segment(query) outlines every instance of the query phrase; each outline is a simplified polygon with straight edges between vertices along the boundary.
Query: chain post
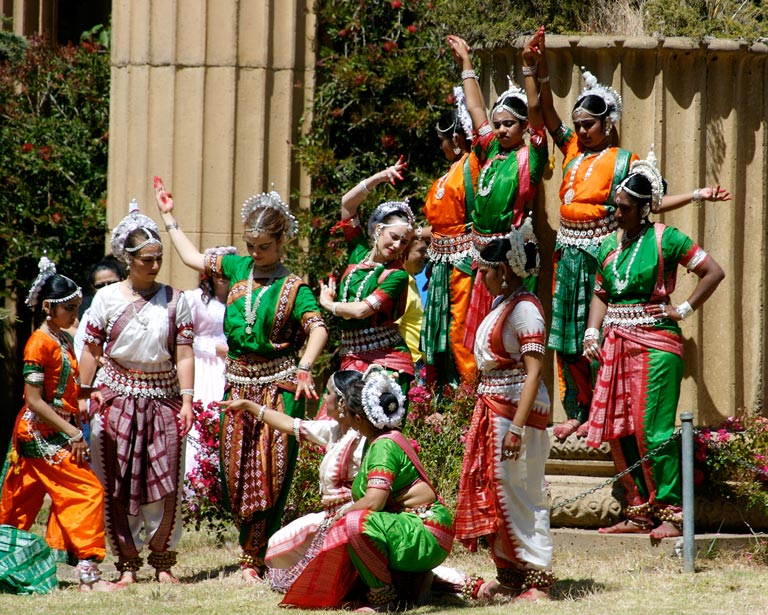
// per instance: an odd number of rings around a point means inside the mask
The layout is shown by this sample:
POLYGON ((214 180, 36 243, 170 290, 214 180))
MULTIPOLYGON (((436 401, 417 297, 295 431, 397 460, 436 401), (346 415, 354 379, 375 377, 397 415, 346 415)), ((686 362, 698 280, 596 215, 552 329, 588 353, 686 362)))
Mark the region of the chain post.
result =
POLYGON ((682 448, 682 478, 683 536, 683 548, 684 572, 689 573, 695 572, 695 522, 693 465, 694 461, 693 422, 693 412, 684 412, 680 415, 682 426, 681 430, 682 448))

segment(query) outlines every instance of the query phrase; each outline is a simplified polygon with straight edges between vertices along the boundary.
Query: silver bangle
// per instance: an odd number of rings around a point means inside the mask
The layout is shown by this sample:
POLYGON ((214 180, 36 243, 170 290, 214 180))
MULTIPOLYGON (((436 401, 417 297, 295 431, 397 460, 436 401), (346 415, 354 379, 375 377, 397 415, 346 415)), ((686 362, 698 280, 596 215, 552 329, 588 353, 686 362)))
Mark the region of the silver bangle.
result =
POLYGON ((692 197, 692 201, 699 203, 704 199, 702 197, 699 189, 698 188, 693 190, 692 197))
POLYGON ((333 302, 332 305, 331 311, 334 316, 338 316, 337 311, 337 309, 339 302, 333 302))
POLYGON ((175 222, 168 224, 165 225, 165 230, 168 231, 175 229, 179 229, 179 225, 178 222, 173 221, 175 222))
POLYGON ((535 76, 538 68, 538 64, 534 64, 533 66, 522 66, 522 71, 523 75, 527 77, 530 76, 535 76))
POLYGON ((70 444, 84 440, 83 439, 84 435, 82 430, 78 430, 78 432, 75 436, 71 437, 65 435, 67 438, 70 444))
POLYGON ((364 179, 358 184, 358 186, 366 195, 370 194, 370 191, 364 179))
POLYGON ((256 421, 258 422, 262 422, 263 420, 264 415, 267 411, 267 407, 263 404, 260 409, 258 414, 256 416, 256 421))
POLYGON ((477 74, 476 73, 473 69, 468 69, 470 70, 463 70, 461 74, 461 77, 462 81, 468 79, 473 79, 477 80, 478 78, 477 74))
POLYGON ((516 425, 513 423, 511 423, 508 429, 509 432, 519 437, 520 438, 522 438, 524 432, 524 428, 525 427, 516 425))
POLYGON ((304 371, 311 372, 312 368, 312 364, 308 362, 303 362, 305 363, 299 363, 297 367, 298 370, 304 371))
POLYGON ((190 397, 194 397, 194 389, 190 388, 184 388, 180 389, 180 395, 189 395, 190 397))
POLYGON ((300 429, 301 425, 301 419, 297 418, 294 418, 293 425, 294 436, 295 436, 297 443, 300 442, 301 437, 301 433, 300 429))
POLYGON ((694 310, 687 300, 682 303, 676 307, 676 310, 682 321, 688 318, 692 314, 694 310))
POLYGON ((600 335, 600 331, 596 328, 587 328, 584 334, 584 341, 590 341, 595 340, 595 341, 599 340, 600 335))
POLYGON ((537 77, 537 80, 540 84, 547 83, 550 81, 550 77, 551 76, 547 75, 543 77, 537 77))

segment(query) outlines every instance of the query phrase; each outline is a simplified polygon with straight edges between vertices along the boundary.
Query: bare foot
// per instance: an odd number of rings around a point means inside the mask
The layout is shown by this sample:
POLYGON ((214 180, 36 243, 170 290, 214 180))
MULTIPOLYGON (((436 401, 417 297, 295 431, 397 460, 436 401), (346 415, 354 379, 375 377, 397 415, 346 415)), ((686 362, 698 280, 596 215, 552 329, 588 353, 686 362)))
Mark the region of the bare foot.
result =
POLYGON ((558 425, 553 428, 553 434, 558 441, 564 441, 572 434, 577 431, 582 424, 576 419, 570 419, 565 422, 558 425))
POLYGON ((90 584, 81 582, 78 589, 83 592, 88 592, 92 591, 97 592, 109 592, 126 588, 126 585, 118 583, 114 583, 102 580, 100 580, 90 584))
POLYGON ((576 437, 579 438, 585 438, 588 436, 589 428, 589 422, 585 422, 580 425, 576 431, 576 437))
POLYGON ((631 533, 640 534, 647 534, 650 530, 650 522, 647 523, 638 521, 636 522, 626 520, 618 523, 612 526, 597 529, 600 534, 627 534, 631 533))
POLYGON ((490 600, 497 596, 515 597, 519 594, 519 590, 514 588, 502 585, 496 579, 483 583, 477 592, 477 600, 490 600))
POLYGON ((132 584, 136 582, 136 572, 126 570, 122 572, 119 579, 117 583, 122 586, 126 586, 132 584))
POLYGON ((533 602, 543 600, 550 600, 551 598, 548 589, 532 588, 527 590, 518 596, 517 600, 523 600, 533 602))
POLYGON ((651 531, 650 536, 652 540, 660 540, 666 538, 678 537, 682 535, 682 531, 680 527, 672 523, 665 521, 651 531))
POLYGON ((161 570, 157 572, 155 578, 157 582, 166 584, 171 583, 179 583, 179 579, 174 576, 169 570, 161 570))
POLYGON ((255 568, 247 567, 242 567, 241 570, 242 579, 247 583, 251 584, 256 583, 262 579, 258 572, 255 568))

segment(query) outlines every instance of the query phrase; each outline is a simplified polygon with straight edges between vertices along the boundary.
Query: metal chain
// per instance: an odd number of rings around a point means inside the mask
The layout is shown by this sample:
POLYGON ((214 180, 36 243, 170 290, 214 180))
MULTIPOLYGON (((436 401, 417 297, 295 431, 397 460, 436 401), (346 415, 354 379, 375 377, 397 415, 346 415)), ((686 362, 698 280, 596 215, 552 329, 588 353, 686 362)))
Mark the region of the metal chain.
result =
MULTIPOLYGON (((722 448, 715 444, 714 444, 707 440, 705 442, 707 449, 714 451, 723 456, 750 470, 755 473, 764 477, 768 477, 768 470, 754 465, 742 459, 737 457, 729 452, 723 447, 722 448)), ((696 429, 695 432, 697 435, 702 433, 702 430, 696 429)))
POLYGON ((569 505, 602 489, 614 483, 641 466, 645 462, 649 460, 670 444, 681 436, 681 430, 677 429, 670 437, 630 466, 612 477, 592 488, 562 502, 552 506, 551 509, 553 511, 569 505))

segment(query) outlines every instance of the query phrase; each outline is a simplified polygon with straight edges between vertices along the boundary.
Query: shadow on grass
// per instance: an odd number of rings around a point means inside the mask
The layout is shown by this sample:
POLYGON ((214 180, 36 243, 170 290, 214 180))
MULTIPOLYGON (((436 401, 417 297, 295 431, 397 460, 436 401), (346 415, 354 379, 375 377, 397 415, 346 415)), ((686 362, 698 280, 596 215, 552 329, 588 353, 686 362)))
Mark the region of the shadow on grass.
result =
POLYGON ((192 575, 179 576, 180 581, 184 583, 194 583, 231 575, 235 573, 239 573, 240 569, 239 564, 232 564, 220 567, 210 570, 204 570, 192 575))
POLYGON ((551 596, 553 600, 580 600, 592 595, 605 591, 606 585, 588 578, 584 579, 558 579, 551 591, 551 596))

